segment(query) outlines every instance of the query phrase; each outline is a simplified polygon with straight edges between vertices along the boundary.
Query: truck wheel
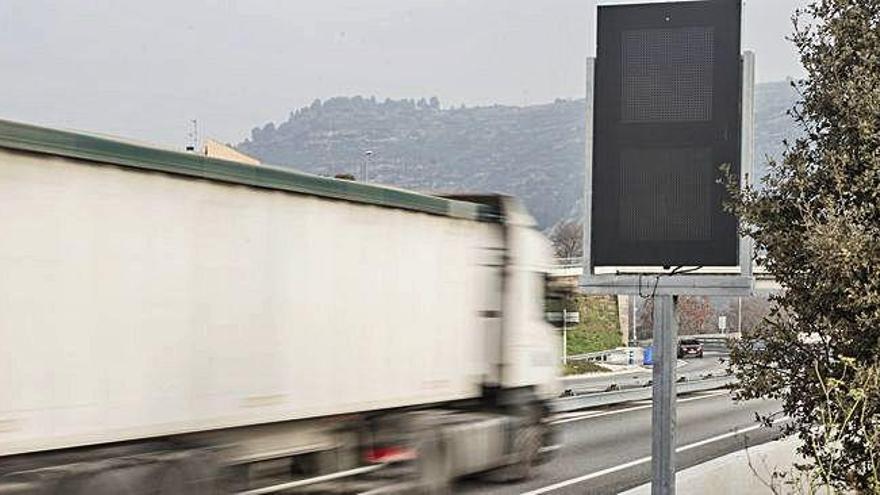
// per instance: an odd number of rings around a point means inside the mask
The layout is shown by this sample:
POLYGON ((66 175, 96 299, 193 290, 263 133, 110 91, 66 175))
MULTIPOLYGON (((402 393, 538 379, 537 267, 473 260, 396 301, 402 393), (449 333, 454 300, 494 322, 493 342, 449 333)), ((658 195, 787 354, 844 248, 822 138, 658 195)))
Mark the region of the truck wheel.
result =
POLYGON ((213 495, 216 491, 215 482, 218 472, 211 456, 195 452, 191 452, 186 456, 179 459, 164 461, 154 477, 155 487, 154 495, 174 495, 178 494, 199 495, 213 495))
POLYGON ((179 467, 182 471, 185 477, 186 487, 182 493, 186 493, 192 495, 212 495, 218 492, 217 482, 219 475, 219 468, 215 456, 209 452, 201 451, 191 452, 186 459, 179 463, 179 467))
POLYGON ((418 477, 425 494, 432 495, 446 495, 451 493, 451 471, 450 460, 443 441, 440 434, 435 431, 428 430, 420 433, 421 437, 417 443, 418 457, 418 477))
POLYGON ((541 436, 541 445, 539 448, 539 454, 534 465, 539 466, 549 463, 556 457, 555 451, 541 452, 544 447, 554 446, 558 446, 559 440, 558 438, 559 432, 545 423, 538 426, 541 436))
POLYGON ((188 487, 186 476, 182 469, 174 463, 168 466, 157 475, 156 495, 172 495, 176 494, 189 493, 187 489, 188 487))
POLYGON ((536 467, 540 461, 540 451, 543 441, 542 428, 536 424, 520 427, 515 435, 512 454, 512 462, 506 466, 491 471, 486 475, 486 479, 495 482, 507 483, 527 480, 535 477, 536 467))
POLYGON ((529 480, 535 476, 535 468, 538 463, 540 456, 540 451, 543 441, 543 433, 539 425, 531 425, 523 427, 519 430, 514 441, 515 454, 517 458, 516 462, 511 466, 511 479, 514 481, 529 480))

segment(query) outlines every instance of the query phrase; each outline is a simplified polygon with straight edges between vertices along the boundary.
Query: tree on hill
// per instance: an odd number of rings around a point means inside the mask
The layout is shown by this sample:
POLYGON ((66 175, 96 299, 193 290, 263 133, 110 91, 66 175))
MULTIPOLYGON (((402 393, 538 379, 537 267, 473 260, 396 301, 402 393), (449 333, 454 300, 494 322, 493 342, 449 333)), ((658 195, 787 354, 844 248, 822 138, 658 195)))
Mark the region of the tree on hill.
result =
POLYGON ((583 225, 577 222, 567 221, 559 224, 554 228, 550 235, 550 239, 553 245, 556 257, 564 259, 575 258, 583 256, 583 225))
POLYGON ((767 320, 733 347, 732 368, 738 378, 737 397, 744 399, 763 397, 781 400, 784 413, 792 420, 784 429, 802 439, 801 450, 813 468, 807 472, 837 489, 868 493, 880 493, 880 305, 880 0, 814 0, 797 14, 792 39, 808 76, 797 84, 802 99, 790 113, 804 133, 788 145, 781 162, 770 163, 770 174, 761 189, 735 193, 734 208, 763 257, 759 260, 785 289, 773 298, 774 308, 767 320))
POLYGON ((680 335, 690 335, 697 334, 714 333, 716 326, 716 312, 709 301, 708 297, 703 296, 701 297, 680 297, 677 305, 677 309, 680 335))
MULTIPOLYGON (((716 312, 707 297, 689 296, 682 296, 678 298, 676 308, 680 335, 711 333, 715 331, 716 312)), ((653 311, 654 305, 653 298, 646 297, 637 309, 636 330, 640 340, 653 338, 653 311)))

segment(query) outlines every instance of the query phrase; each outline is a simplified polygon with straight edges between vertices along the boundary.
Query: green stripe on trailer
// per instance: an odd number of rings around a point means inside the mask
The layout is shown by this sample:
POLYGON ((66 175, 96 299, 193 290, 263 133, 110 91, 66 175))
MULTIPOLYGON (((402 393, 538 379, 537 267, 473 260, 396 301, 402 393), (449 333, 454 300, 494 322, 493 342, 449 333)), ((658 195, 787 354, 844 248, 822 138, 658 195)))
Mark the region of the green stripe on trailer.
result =
POLYGON ((248 165, 200 155, 152 147, 90 134, 42 127, 0 119, 0 147, 16 150, 47 154, 140 169, 304 194, 373 205, 478 221, 499 221, 501 215, 490 206, 447 199, 385 186, 373 185, 312 175, 277 166, 267 165, 248 165))

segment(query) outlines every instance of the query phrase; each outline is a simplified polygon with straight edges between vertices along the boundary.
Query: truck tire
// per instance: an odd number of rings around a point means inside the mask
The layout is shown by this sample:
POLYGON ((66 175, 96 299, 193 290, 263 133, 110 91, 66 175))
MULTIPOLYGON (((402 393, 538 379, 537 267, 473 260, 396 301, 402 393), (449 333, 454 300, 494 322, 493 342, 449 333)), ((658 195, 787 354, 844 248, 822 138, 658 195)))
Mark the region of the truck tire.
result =
POLYGON ((533 478, 536 472, 536 467, 540 462, 540 450, 543 443, 544 432, 542 426, 533 424, 520 427, 514 437, 511 455, 512 459, 510 464, 487 473, 486 479, 494 482, 507 483, 523 481, 533 478))
POLYGON ((421 493, 428 495, 447 495, 451 493, 451 466, 449 456, 444 442, 440 433, 435 430, 427 430, 419 433, 419 438, 416 444, 418 452, 418 470, 419 484, 422 489, 421 493))
POLYGON ((182 458, 163 462, 156 475, 156 495, 174 495, 178 494, 199 495, 213 495, 216 491, 217 467, 210 455, 197 452, 190 452, 182 458))
POLYGON ((511 481, 518 481, 532 479, 535 475, 535 470, 540 458, 540 449, 543 443, 543 433, 542 428, 538 425, 530 425, 522 428, 518 431, 514 443, 515 454, 517 458, 516 462, 510 466, 511 472, 511 481))
POLYGON ((191 452, 186 459, 179 463, 185 478, 186 488, 183 493, 194 495, 212 495, 218 492, 217 484, 219 477, 219 466, 214 455, 204 450, 191 452))
POLYGON ((157 474, 156 495, 170 495, 186 493, 192 493, 189 489, 189 485, 186 474, 177 463, 169 464, 169 465, 159 473, 157 474))
POLYGON ((535 463, 535 466, 540 466, 551 462, 557 455, 555 449, 545 452, 540 452, 544 447, 557 446, 557 448, 560 441, 558 437, 560 433, 555 429, 546 423, 542 423, 538 425, 541 435, 541 446, 539 450, 540 453, 535 463))

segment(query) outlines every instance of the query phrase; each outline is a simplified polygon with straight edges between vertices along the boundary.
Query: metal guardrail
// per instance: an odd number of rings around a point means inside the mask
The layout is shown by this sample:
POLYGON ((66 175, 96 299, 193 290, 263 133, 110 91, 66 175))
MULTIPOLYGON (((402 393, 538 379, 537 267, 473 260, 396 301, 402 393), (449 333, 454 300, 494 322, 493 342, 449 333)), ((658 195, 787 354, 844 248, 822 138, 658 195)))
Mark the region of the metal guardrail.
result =
POLYGON ((607 361, 609 356, 619 352, 618 350, 612 349, 610 350, 602 351, 590 353, 575 355, 571 355, 567 356, 567 361, 607 361))
POLYGON ((683 335, 679 335, 680 338, 694 338, 699 340, 702 339, 710 339, 714 338, 725 339, 729 338, 733 339, 737 339, 741 338, 741 334, 736 332, 729 332, 725 333, 711 333, 703 334, 683 335))
POLYGON ((696 339, 703 344, 704 351, 717 352, 725 352, 729 351, 728 342, 727 344, 728 337, 702 337, 696 339))
POLYGON ((566 363, 571 362, 583 361, 600 362, 612 364, 632 364, 636 362, 640 363, 642 358, 641 354, 642 350, 638 348, 622 347, 589 353, 567 356, 566 363))
MULTIPOLYGON (((679 336, 680 340, 689 339, 694 339, 703 343, 705 351, 714 352, 729 352, 729 347, 727 344, 729 339, 735 340, 741 338, 740 334, 733 332, 725 334, 705 334, 683 335, 679 336)), ((639 340, 639 345, 646 348, 652 344, 652 340, 639 340)))
POLYGON ((726 334, 710 334, 686 336, 682 336, 682 338, 692 338, 700 341, 703 345, 705 351, 716 352, 729 352, 728 340, 732 339, 735 340, 741 337, 738 333, 733 332, 726 334))
MULTIPOLYGON (((568 412, 647 399, 652 398, 652 387, 641 387, 637 388, 588 394, 569 397, 558 398, 553 405, 554 412, 568 412)), ((725 376, 692 381, 677 382, 677 394, 685 394, 722 388, 729 386, 735 382, 735 378, 731 376, 725 376)))

